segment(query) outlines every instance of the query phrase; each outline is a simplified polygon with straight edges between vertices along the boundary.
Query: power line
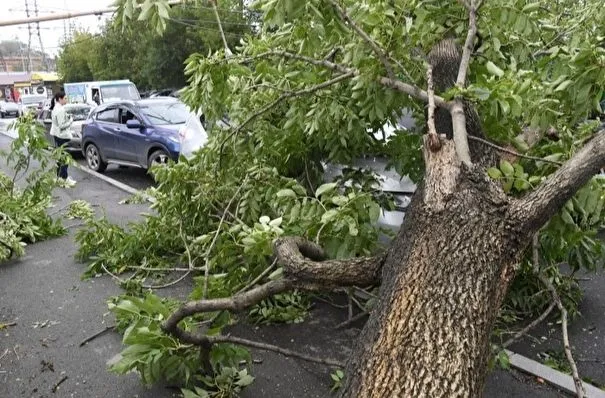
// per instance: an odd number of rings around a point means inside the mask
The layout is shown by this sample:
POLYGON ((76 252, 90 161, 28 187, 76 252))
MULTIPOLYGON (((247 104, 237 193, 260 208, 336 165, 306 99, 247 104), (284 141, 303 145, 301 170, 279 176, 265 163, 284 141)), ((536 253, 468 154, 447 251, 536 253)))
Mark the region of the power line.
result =
MULTIPOLYGON (((0 27, 28 24, 36 22, 43 22, 61 20, 76 18, 77 17, 94 15, 101 16, 102 14, 115 13, 119 8, 114 6, 106 8, 94 10, 76 12, 58 13, 53 15, 37 16, 39 17, 21 19, 7 20, 0 20, 0 27)), ((181 4, 182 0, 171 0, 167 2, 168 7, 181 4)))

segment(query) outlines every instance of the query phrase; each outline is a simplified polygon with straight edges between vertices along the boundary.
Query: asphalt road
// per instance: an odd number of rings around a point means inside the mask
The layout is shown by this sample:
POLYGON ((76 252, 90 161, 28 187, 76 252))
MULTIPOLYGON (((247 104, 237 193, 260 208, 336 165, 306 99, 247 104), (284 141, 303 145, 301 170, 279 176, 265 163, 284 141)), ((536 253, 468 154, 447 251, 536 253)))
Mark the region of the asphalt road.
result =
MULTIPOLYGON (((128 185, 136 189, 142 190, 150 187, 154 185, 153 179, 149 176, 145 170, 133 167, 119 167, 115 165, 109 165, 107 169, 104 173, 106 176, 128 185)), ((83 155, 79 152, 72 152, 72 156, 77 163, 84 167, 87 167, 86 161, 83 155)), ((16 119, 10 118, 0 119, 0 131, 7 132, 9 125, 16 119)))

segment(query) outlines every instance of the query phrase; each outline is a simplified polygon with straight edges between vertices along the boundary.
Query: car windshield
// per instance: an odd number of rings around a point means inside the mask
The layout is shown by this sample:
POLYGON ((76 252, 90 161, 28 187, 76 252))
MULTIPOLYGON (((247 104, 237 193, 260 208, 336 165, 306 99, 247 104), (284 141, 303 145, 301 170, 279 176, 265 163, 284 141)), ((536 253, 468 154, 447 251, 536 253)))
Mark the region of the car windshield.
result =
POLYGON ((70 107, 66 107, 66 113, 72 117, 74 121, 79 121, 86 120, 87 117, 90 112, 91 108, 92 107, 84 106, 68 106, 70 107))
POLYGON ((44 101, 46 98, 45 96, 42 96, 38 97, 22 97, 22 103, 25 104, 36 104, 44 101))
POLYGON ((139 93, 136 88, 133 84, 115 84, 113 85, 107 85, 101 86, 100 90, 104 101, 116 100, 120 99, 125 100, 136 100, 140 99, 139 93))
POLYGON ((164 125, 185 124, 191 113, 185 104, 180 102, 159 102, 157 103, 151 103, 140 106, 139 107, 144 116, 146 116, 155 125, 164 125))

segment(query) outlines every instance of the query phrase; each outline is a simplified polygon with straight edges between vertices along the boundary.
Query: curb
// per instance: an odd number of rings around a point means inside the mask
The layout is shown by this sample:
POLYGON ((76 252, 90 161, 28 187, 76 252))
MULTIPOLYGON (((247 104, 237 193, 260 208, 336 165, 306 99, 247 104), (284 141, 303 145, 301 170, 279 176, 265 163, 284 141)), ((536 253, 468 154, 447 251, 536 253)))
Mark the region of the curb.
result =
POLYGON ((142 196, 146 200, 151 203, 155 203, 156 199, 153 197, 143 193, 139 190, 121 182, 111 178, 104 175, 79 164, 76 161, 72 166, 78 169, 83 172, 102 180, 107 183, 128 193, 135 195, 137 194, 142 196))
MULTIPOLYGON (((519 370, 543 379, 550 384, 575 395, 576 393, 573 377, 567 374, 560 372, 538 362, 508 350, 505 351, 509 357, 511 366, 519 370)), ((583 382, 587 398, 605 398, 605 391, 601 390, 590 384, 583 382)))
MULTIPOLYGON (((156 199, 148 195, 143 193, 139 190, 121 182, 101 174, 81 165, 75 162, 72 166, 78 169, 83 172, 102 180, 107 183, 115 187, 133 195, 137 194, 142 195, 144 199, 151 203, 155 203, 156 199)), ((1 134, 12 139, 14 139, 18 137, 9 131, 0 130, 0 134, 1 134)))

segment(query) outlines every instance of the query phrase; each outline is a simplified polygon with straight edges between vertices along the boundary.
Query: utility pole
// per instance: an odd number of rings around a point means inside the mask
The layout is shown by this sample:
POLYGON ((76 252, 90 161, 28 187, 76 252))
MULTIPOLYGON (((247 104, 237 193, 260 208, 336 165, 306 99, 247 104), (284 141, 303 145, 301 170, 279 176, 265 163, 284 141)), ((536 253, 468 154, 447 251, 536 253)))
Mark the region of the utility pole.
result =
POLYGON ((4 58, 4 54, 1 48, 0 49, 0 61, 2 64, 4 68, 5 72, 9 73, 7 62, 6 64, 6 59, 4 58))
MULTIPOLYGON (((36 22, 37 33, 39 41, 41 53, 42 53, 42 65, 44 70, 48 70, 49 69, 46 57, 46 55, 40 31, 40 23, 36 22)), ((34 8, 35 16, 38 17, 38 5, 37 0, 34 0, 34 8)))
MULTIPOLYGON (((27 52, 27 72, 31 72, 32 71, 31 50, 32 32, 31 27, 31 23, 28 23, 28 35, 29 33, 27 52)), ((27 18, 30 18, 29 8, 29 4, 28 0, 25 0, 25 9, 27 18)))

